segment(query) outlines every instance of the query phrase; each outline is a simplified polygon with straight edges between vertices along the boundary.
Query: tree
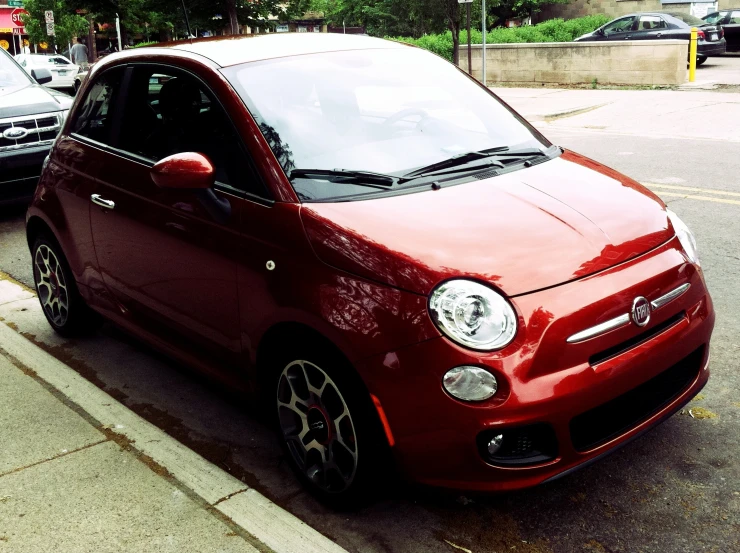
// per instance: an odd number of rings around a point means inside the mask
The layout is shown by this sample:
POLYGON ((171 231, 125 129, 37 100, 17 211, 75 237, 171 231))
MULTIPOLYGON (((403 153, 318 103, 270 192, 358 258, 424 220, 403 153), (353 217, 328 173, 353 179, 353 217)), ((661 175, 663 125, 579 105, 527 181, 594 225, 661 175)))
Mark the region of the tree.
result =
POLYGON ((75 14, 73 9, 68 6, 65 0, 25 0, 24 6, 28 14, 22 16, 26 32, 29 36, 30 41, 37 44, 45 42, 56 51, 57 44, 63 51, 71 41, 72 37, 86 34, 89 24, 85 18, 75 14), (48 36, 44 13, 46 11, 53 11, 55 36, 48 36))

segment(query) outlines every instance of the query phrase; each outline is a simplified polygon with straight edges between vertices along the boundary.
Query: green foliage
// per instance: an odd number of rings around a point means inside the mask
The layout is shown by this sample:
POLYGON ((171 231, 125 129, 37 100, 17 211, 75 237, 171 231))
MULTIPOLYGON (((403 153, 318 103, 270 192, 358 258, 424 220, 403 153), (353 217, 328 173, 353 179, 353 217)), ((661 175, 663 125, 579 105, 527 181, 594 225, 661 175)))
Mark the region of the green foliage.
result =
POLYGON ((149 46, 154 45, 159 43, 156 41, 143 41, 145 42, 140 42, 132 46, 131 48, 137 48, 149 46))
POLYGON ((70 42, 73 36, 86 35, 89 24, 85 18, 75 14, 73 8, 64 0, 25 0, 24 7, 30 14, 23 17, 25 28, 31 42, 37 44, 45 41, 50 47, 58 45, 60 51, 65 50, 70 42), (55 29, 55 37, 47 36, 44 14, 48 10, 54 11, 55 29))
MULTIPOLYGON (((605 15, 593 15, 566 21, 557 19, 546 21, 537 25, 507 28, 495 28, 487 32, 487 44, 551 42, 569 42, 582 35, 592 31, 610 21, 605 15)), ((415 45, 433 52, 451 61, 453 60, 453 43, 451 31, 446 33, 423 36, 417 39, 409 37, 399 37, 395 40, 415 45)), ((471 32, 471 39, 473 44, 482 44, 482 31, 474 28, 471 32)), ((467 30, 460 33, 460 44, 467 44, 468 39, 467 30)))

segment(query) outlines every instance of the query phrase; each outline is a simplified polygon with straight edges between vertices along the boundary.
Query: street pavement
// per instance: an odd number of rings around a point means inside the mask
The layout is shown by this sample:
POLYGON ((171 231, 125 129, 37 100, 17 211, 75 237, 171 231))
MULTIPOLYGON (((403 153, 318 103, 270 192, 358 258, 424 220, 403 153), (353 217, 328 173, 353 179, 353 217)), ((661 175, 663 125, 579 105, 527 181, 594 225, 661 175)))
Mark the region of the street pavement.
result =
MULTIPOLYGON (((740 551, 740 384, 737 373, 740 350, 740 292, 737 283, 740 267, 740 174, 738 110, 740 94, 696 91, 615 91, 515 89, 502 88, 495 91, 525 115, 553 142, 590 156, 646 184, 661 196, 695 230, 707 280, 717 309, 717 324, 711 351, 712 379, 697 400, 658 428, 605 459, 563 479, 523 492, 489 496, 461 495, 403 486, 374 504, 354 513, 332 512, 315 501, 295 482, 270 432, 238 398, 106 325, 96 337, 68 342, 51 333, 33 299, 0 305, 0 318, 121 403, 192 450, 353 552, 487 552, 548 553, 595 552, 718 553, 740 551)), ((20 211, 0 211, 0 270, 29 286, 32 282, 20 211)))
POLYGON ((720 85, 725 85, 740 86, 740 52, 733 52, 717 57, 708 58, 706 62, 701 66, 697 68, 697 79, 716 83, 720 85))

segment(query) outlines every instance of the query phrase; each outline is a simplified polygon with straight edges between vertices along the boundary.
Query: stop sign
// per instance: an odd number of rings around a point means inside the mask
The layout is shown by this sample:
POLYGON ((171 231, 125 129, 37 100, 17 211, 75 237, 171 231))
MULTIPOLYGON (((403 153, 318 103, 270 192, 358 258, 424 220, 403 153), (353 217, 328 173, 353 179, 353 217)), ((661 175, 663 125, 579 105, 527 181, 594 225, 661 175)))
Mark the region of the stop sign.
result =
POLYGON ((11 20, 15 26, 23 28, 24 24, 21 18, 22 14, 26 14, 30 13, 26 10, 21 8, 15 8, 11 13, 11 20))

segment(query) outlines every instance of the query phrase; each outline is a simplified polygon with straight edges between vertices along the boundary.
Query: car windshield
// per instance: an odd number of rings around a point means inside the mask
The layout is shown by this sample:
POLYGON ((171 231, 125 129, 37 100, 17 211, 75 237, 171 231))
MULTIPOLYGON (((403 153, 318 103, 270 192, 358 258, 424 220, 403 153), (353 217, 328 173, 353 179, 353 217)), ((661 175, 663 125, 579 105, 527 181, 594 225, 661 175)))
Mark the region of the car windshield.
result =
POLYGON ((24 70, 15 63, 13 59, 3 50, 1 49, 0 56, 0 87, 26 85, 31 82, 30 78, 24 70))
MULTIPOLYGON (((360 171, 399 176, 463 154, 497 149, 544 151, 551 145, 544 138, 474 82, 442 59, 418 49, 391 47, 387 49, 348 51, 306 55, 245 64, 223 70, 243 98, 287 175, 294 171, 305 179, 307 171, 360 171)), ((351 182, 345 178, 304 195, 315 199, 378 192, 370 187, 360 190, 355 176, 351 182)))
POLYGON ((706 25, 707 22, 699 18, 692 15, 687 14, 678 12, 668 12, 668 14, 675 18, 680 20, 692 26, 699 26, 706 25))

